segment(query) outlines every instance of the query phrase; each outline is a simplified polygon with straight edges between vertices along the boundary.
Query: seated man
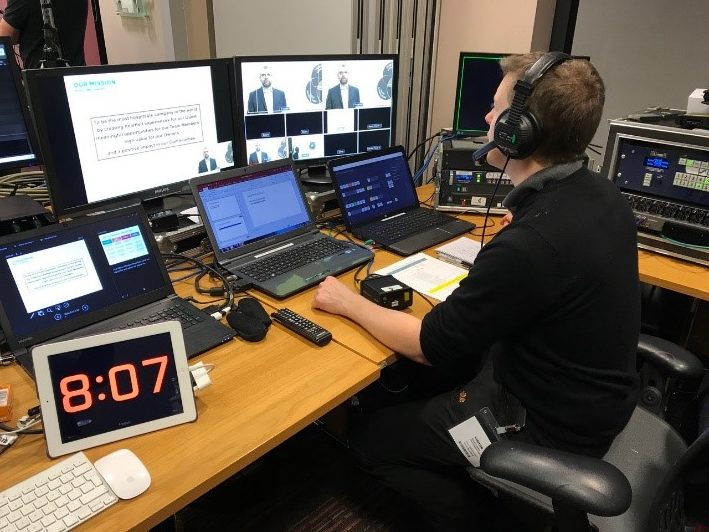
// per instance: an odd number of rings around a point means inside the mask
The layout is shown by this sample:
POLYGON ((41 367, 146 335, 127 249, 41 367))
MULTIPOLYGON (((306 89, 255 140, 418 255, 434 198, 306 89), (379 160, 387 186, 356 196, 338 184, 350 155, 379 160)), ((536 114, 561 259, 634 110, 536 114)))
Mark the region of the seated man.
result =
MULTIPOLYGON (((591 456, 602 456, 629 419, 635 405, 638 388, 635 360, 640 321, 635 220, 627 203, 611 182, 583 167, 581 159, 600 121, 606 89, 597 71, 588 61, 567 59, 548 70, 536 84, 524 107, 543 124, 538 145, 524 158, 507 158, 497 147, 488 154, 488 163, 505 170, 515 187, 504 200, 513 217, 480 252, 469 274, 455 291, 422 319, 372 304, 330 276, 320 284, 313 305, 357 322, 388 347, 417 364, 401 361, 416 368, 417 380, 409 384, 428 389, 409 402, 374 411, 350 437, 353 452, 365 469, 387 485, 416 502, 431 527, 440 530, 486 530, 474 527, 488 505, 464 471, 469 464, 448 431, 488 406, 501 426, 520 419, 518 414, 526 409, 526 424, 508 437, 591 456)), ((496 118, 511 105, 515 84, 542 55, 530 54, 502 59, 503 77, 486 120, 490 126, 488 137, 493 140, 496 118)))

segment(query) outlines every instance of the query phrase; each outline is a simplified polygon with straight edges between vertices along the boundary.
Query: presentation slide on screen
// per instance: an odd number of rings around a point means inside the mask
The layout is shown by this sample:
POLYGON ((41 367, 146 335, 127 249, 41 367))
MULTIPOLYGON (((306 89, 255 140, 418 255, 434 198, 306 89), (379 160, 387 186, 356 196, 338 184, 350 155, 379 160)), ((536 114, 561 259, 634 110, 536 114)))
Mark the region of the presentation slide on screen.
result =
POLYGON ((264 111, 254 104, 257 94, 251 94, 262 87, 261 76, 262 72, 268 72, 274 93, 274 103, 278 100, 277 106, 284 105, 283 112, 299 112, 325 109, 328 91, 332 88, 339 90, 340 81, 338 74, 344 62, 348 84, 358 90, 360 101, 363 107, 391 106, 392 76, 392 61, 374 59, 368 60, 334 61, 298 61, 254 62, 242 63, 242 76, 244 107, 249 112, 249 99, 253 100, 251 110, 264 111), (281 92, 277 97, 276 90, 281 92))
POLYGON ((215 170, 215 165, 224 164, 228 143, 217 144, 214 104, 210 68, 205 66, 184 68, 67 76, 64 80, 88 201, 98 201, 164 185, 215 170))
POLYGON ((99 238, 108 262, 111 266, 147 255, 148 250, 138 225, 100 235, 99 238))
POLYGON ((55 305, 101 290, 102 286, 84 240, 79 241, 7 259, 9 267, 28 313, 46 310, 50 313, 55 305))

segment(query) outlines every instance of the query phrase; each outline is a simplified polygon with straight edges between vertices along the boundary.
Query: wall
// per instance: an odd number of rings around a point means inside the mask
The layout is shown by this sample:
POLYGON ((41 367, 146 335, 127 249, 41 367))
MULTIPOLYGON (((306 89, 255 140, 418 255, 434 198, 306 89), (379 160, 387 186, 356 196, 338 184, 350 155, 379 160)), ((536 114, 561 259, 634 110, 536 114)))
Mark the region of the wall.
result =
POLYGON ((282 0, 213 0, 214 18, 214 27, 217 57, 236 55, 262 55, 348 53, 352 52, 353 0, 299 0, 290 2, 282 0))
POLYGON ((122 17, 115 14, 115 0, 99 0, 102 19, 107 56, 109 64, 169 61, 176 59, 171 16, 171 2, 164 0, 145 0, 145 4, 150 15, 147 19, 122 17))
POLYGON ((452 125, 459 55, 461 51, 495 53, 523 53, 533 50, 547 50, 550 36, 555 4, 555 0, 478 0, 474 2, 467 0, 442 0, 434 82, 433 110, 430 134, 452 125))
POLYGON ((589 55, 606 83, 606 102, 604 115, 594 142, 605 147, 608 131, 607 119, 624 116, 651 106, 661 106, 686 109, 688 95, 696 88, 709 88, 709 80, 706 52, 709 47, 709 32, 706 27, 709 16, 709 2, 705 0, 684 0, 670 4, 664 0, 580 0, 572 51, 576 55, 589 55))

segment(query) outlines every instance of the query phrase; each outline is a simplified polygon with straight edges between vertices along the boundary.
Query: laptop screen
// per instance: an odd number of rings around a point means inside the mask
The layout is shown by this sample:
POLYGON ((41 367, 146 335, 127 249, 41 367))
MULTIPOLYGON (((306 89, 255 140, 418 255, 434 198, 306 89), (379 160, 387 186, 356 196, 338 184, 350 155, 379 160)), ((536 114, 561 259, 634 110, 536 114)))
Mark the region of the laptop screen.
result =
POLYGON ((153 238, 140 211, 125 208, 124 212, 88 217, 75 222, 52 225, 30 232, 24 238, 22 233, 0 241, 0 298, 4 321, 8 321, 15 340, 24 346, 32 338, 46 339, 75 330, 87 324, 112 316, 134 299, 164 289, 166 285, 164 269, 147 239, 153 238))
POLYGON ((308 209, 301 192, 292 165, 287 164, 261 170, 249 171, 243 174, 215 180, 197 185, 196 190, 202 204, 219 251, 224 253, 266 238, 287 233, 308 225, 311 221, 308 209))
POLYGON ((407 162, 402 151, 396 151, 355 160, 351 162, 333 163, 330 168, 338 195, 341 201, 341 208, 349 226, 358 226, 378 218, 418 206, 417 197, 407 162))

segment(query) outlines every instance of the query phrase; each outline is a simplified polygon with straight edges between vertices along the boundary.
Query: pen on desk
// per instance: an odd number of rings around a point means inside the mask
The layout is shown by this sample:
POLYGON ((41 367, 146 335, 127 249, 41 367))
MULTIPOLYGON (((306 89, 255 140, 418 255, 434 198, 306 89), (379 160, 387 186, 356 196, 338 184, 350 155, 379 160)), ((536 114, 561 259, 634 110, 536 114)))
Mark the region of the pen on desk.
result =
POLYGON ((471 269, 473 266, 473 264, 444 254, 439 253, 438 258, 443 261, 452 264, 468 269, 471 269))

